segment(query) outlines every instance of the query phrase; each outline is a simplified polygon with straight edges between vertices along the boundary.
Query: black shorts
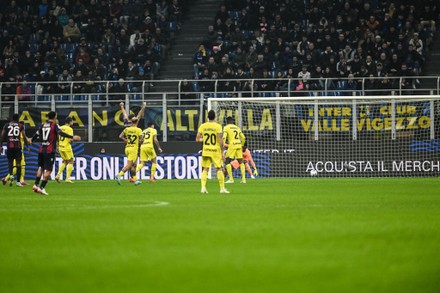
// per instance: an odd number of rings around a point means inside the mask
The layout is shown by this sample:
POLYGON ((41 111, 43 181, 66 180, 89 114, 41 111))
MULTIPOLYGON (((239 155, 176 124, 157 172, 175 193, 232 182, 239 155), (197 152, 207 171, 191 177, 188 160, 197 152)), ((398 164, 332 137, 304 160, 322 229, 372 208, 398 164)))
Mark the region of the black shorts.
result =
POLYGON ((22 156, 22 149, 20 148, 11 148, 7 149, 7 156, 8 162, 12 162, 14 160, 18 161, 16 162, 21 162, 22 156))
POLYGON ((38 166, 43 168, 45 170, 52 171, 55 160, 55 153, 39 153, 38 156, 38 166))

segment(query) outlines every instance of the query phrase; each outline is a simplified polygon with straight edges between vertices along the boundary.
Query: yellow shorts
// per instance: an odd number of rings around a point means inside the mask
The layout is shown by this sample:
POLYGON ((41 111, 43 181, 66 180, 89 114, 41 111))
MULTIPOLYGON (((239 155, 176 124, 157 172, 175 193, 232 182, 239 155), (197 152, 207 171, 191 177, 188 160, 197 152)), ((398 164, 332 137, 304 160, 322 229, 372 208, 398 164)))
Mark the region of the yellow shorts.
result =
POLYGON ((60 150, 59 151, 61 157, 64 161, 68 161, 74 158, 74 155, 72 150, 66 150, 68 151, 60 150))
POLYGON ((232 149, 228 148, 228 150, 226 152, 226 158, 229 158, 234 159, 232 158, 238 159, 242 159, 243 157, 242 149, 241 148, 237 149, 232 149))
POLYGON ((202 166, 203 168, 207 168, 211 167, 212 164, 214 164, 214 167, 217 168, 221 168, 222 166, 222 157, 220 156, 212 157, 208 157, 202 156, 202 166))
POLYGON ((126 155, 128 160, 134 162, 132 163, 136 163, 138 156, 138 149, 136 148, 127 148, 125 149, 125 153, 126 155))
POLYGON ((145 162, 149 160, 150 158, 150 160, 154 159, 157 156, 154 148, 148 147, 141 147, 140 152, 140 161, 145 162))

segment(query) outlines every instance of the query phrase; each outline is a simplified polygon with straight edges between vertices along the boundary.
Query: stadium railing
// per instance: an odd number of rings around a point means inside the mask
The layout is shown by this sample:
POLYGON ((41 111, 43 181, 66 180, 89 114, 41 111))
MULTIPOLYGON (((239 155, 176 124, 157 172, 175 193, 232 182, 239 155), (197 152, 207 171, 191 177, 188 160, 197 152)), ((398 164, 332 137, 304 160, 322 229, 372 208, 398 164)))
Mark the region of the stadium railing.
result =
POLYGON ((16 88, 24 84, 0 82, 0 120, 6 120, 13 113, 21 113, 28 129, 36 128, 44 119, 44 112, 55 109, 59 114, 60 124, 67 115, 78 117, 74 125, 76 132, 86 138, 87 142, 102 141, 117 141, 121 127, 119 103, 123 101, 127 110, 137 113, 144 101, 148 102, 148 109, 143 117, 145 122, 152 121, 156 123, 162 140, 167 141, 186 139, 193 139, 198 123, 203 121, 208 99, 238 97, 250 98, 285 97, 330 97, 334 98, 352 96, 381 96, 440 95, 440 76, 413 76, 409 77, 379 77, 355 78, 355 88, 346 86, 350 79, 313 79, 303 80, 298 78, 282 79, 272 78, 268 79, 162 80, 147 81, 125 80, 126 92, 115 92, 113 86, 118 81, 98 81, 64 82, 69 88, 62 93, 57 91, 59 82, 26 82, 27 92, 17 94, 16 88), (191 85, 184 90, 181 85, 185 82, 191 85), (50 85, 51 91, 46 90, 50 85), (268 86, 262 87, 265 82, 268 86))

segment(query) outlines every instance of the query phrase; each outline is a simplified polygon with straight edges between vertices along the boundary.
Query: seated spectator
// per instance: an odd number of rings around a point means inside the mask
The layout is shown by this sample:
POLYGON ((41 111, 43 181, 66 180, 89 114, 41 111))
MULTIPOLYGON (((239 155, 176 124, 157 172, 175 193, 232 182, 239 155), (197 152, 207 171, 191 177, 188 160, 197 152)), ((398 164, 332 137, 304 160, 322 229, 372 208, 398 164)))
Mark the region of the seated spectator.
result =
POLYGON ((186 79, 183 79, 180 85, 180 98, 184 103, 185 104, 195 104, 198 102, 194 99, 196 99, 196 96, 193 89, 193 85, 186 79))
POLYGON ((125 95, 129 93, 129 90, 128 85, 123 78, 120 78, 117 83, 112 83, 110 84, 109 93, 111 93, 109 99, 113 100, 114 101, 125 101, 125 95))
POLYGON ((70 43, 74 43, 78 42, 78 41, 81 36, 81 32, 80 30, 74 22, 74 20, 73 19, 69 19, 68 24, 63 27, 63 35, 66 41, 70 43))

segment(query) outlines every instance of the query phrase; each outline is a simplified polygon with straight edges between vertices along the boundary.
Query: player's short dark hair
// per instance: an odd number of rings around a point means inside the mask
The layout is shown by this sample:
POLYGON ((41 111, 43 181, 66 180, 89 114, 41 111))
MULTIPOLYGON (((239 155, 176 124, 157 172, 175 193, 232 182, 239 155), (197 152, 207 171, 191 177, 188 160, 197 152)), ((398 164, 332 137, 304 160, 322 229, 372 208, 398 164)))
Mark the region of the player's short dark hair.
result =
POLYGON ((132 119, 131 117, 131 121, 134 125, 135 124, 138 122, 138 118, 137 117, 133 117, 132 119))
POLYGON ((19 115, 20 114, 16 113, 12 115, 12 121, 17 122, 19 121, 19 115))
POLYGON ((233 118, 230 116, 229 115, 226 119, 226 122, 229 124, 233 123, 233 118))
POLYGON ((129 120, 133 119, 135 116, 134 114, 129 114, 128 117, 129 120))
POLYGON ((208 119, 210 120, 214 120, 216 116, 216 114, 214 110, 210 110, 208 113, 208 119))
POLYGON ((71 117, 66 117, 65 122, 67 124, 71 123, 73 120, 71 117))
POLYGON ((148 122, 147 126, 150 127, 155 125, 155 123, 151 121, 149 122, 148 122))
POLYGON ((54 111, 50 111, 47 115, 48 118, 50 119, 54 119, 56 116, 56 112, 54 111))

